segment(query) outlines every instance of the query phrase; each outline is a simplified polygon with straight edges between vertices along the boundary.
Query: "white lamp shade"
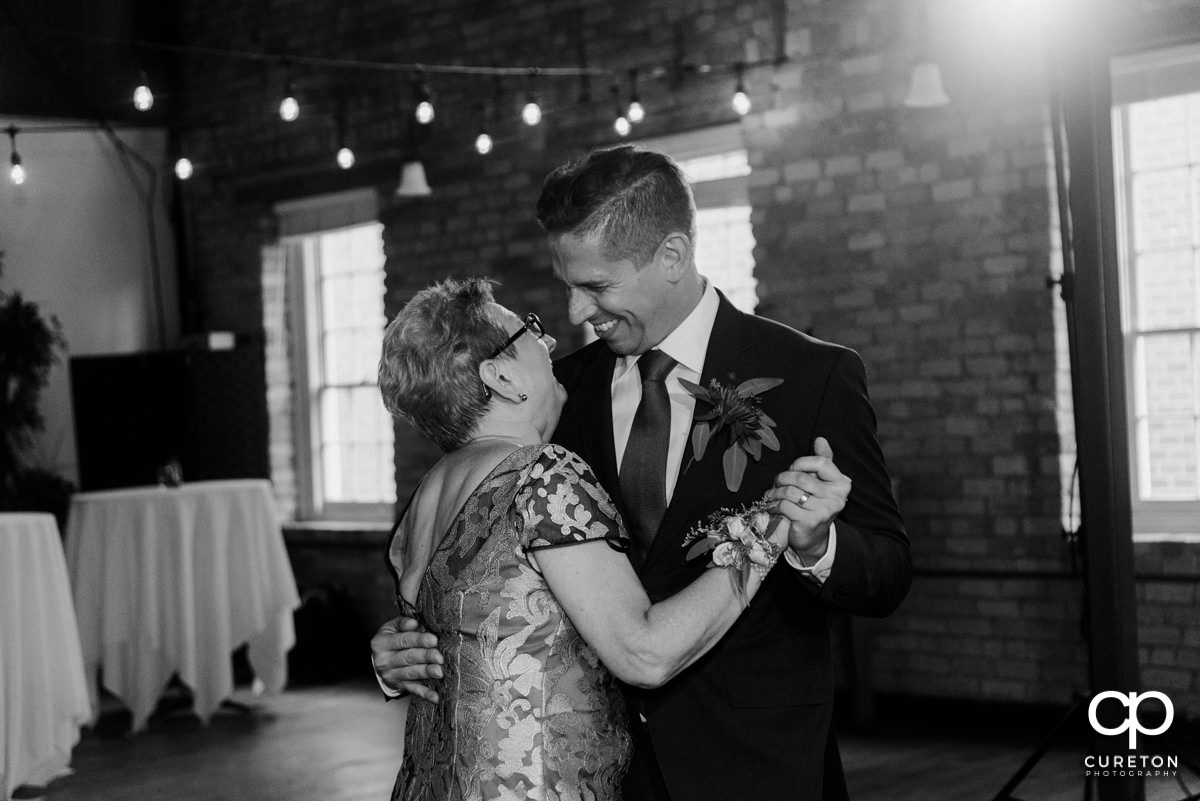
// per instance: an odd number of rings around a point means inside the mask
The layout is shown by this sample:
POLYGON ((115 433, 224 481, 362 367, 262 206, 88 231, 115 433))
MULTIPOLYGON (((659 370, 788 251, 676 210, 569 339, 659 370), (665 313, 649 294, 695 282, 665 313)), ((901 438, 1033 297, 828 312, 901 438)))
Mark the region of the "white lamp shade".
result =
POLYGON ((423 164, 419 161, 408 161, 403 164, 400 182, 395 193, 397 197, 418 197, 431 195, 432 191, 427 181, 423 164))
POLYGON ((914 68, 908 93, 904 100, 904 106, 915 108, 930 108, 948 105, 950 101, 944 90, 939 67, 935 61, 919 62, 914 68))

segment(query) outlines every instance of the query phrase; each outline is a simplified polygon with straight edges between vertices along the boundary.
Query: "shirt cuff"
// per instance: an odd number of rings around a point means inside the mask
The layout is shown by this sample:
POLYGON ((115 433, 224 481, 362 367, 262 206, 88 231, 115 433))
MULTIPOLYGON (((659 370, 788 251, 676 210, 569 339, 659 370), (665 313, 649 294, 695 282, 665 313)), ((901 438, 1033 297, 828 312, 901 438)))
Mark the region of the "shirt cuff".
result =
POLYGON ((389 700, 401 697, 404 693, 388 686, 384 683, 381 677, 375 670, 373 662, 372 663, 372 672, 375 677, 376 678, 381 690, 387 698, 389 700))
POLYGON ((810 577, 819 584, 823 584, 829 577, 835 556, 837 539, 835 522, 830 524, 828 543, 825 554, 814 564, 806 567, 790 547, 785 549, 784 556, 790 566, 799 572, 810 577))

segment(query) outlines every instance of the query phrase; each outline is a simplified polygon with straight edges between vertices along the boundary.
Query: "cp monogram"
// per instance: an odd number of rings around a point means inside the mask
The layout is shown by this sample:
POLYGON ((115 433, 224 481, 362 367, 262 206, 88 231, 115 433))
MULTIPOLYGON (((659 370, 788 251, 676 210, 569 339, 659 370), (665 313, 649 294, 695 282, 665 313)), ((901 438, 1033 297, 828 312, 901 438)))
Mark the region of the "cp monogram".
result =
POLYGON ((1098 694, 1092 699, 1088 709, 1089 722, 1096 732, 1106 735, 1116 735, 1128 730, 1128 743, 1131 750, 1136 748, 1137 734, 1156 735, 1166 731, 1173 721, 1174 711, 1172 703, 1164 693, 1156 691, 1141 693, 1131 692, 1127 694, 1116 691, 1106 691, 1098 694), (1110 698, 1117 700, 1129 709, 1129 716, 1122 724, 1114 728, 1108 728, 1101 725, 1097 719, 1096 711, 1101 701, 1110 698), (1157 698, 1165 707, 1165 717, 1163 723, 1156 729, 1147 729, 1141 725, 1138 715, 1138 706, 1145 698, 1157 698))

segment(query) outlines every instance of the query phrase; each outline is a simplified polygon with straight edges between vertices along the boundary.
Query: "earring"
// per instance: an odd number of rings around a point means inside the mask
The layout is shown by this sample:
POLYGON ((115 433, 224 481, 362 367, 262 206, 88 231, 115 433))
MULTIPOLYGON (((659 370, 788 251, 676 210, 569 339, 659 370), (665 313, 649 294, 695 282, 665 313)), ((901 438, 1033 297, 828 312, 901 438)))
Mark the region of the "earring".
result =
POLYGON ((523 393, 519 393, 519 397, 521 402, 525 402, 528 398, 527 394, 523 393))
POLYGON ((491 400, 492 394, 490 388, 485 385, 483 389, 482 397, 485 402, 491 400))

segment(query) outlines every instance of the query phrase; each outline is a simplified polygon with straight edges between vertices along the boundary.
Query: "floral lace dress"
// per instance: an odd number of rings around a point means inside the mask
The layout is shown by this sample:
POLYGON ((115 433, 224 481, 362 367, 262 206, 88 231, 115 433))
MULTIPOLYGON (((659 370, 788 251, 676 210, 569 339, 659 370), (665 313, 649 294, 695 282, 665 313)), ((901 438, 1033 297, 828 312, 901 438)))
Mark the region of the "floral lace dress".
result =
MULTIPOLYGON (((444 678, 433 685, 441 698, 436 705, 414 699, 408 710, 403 763, 392 794, 392 800, 509 799, 616 801, 631 749, 623 702, 614 680, 565 615, 529 556, 535 550, 603 539, 623 551, 628 543, 613 502, 583 461, 558 445, 524 446, 505 458, 469 497, 444 538, 431 550, 414 607, 401 599, 401 608, 438 636, 445 659, 444 678)), ((397 543, 390 550, 393 566, 400 571, 397 543)))

